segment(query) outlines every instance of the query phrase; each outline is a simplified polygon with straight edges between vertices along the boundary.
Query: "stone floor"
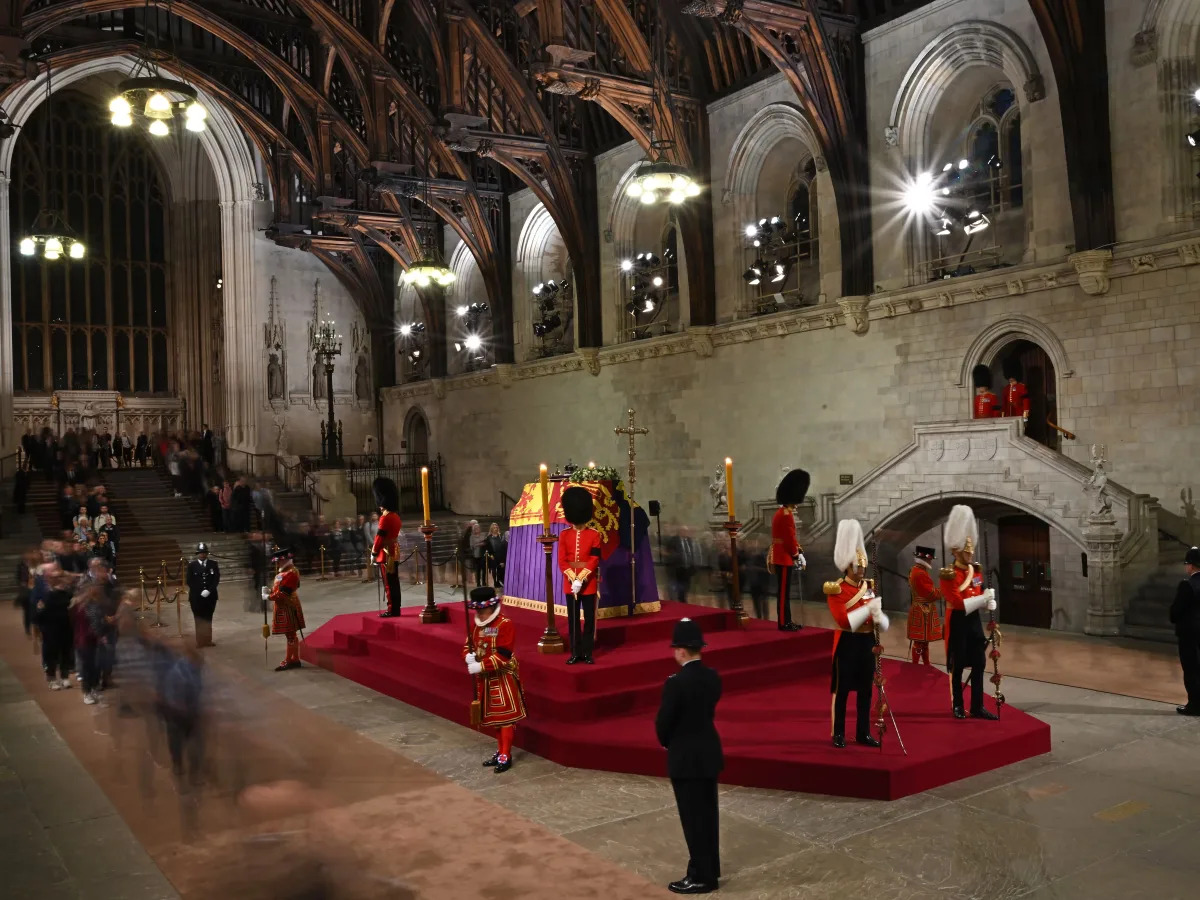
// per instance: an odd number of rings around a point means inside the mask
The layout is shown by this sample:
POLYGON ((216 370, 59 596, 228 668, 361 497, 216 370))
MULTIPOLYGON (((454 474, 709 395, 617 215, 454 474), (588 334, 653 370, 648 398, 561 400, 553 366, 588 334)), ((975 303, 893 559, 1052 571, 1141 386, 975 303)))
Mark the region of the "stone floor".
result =
MULTIPOLYGON (((1179 718, 1164 699, 1178 695, 1177 672, 1168 648, 1031 634, 1029 643, 1043 647, 1050 678, 1068 672, 1074 685, 1093 683, 1092 689, 1014 677, 1004 680, 1008 700, 1051 724, 1054 750, 1048 755, 890 804, 733 787, 721 791, 723 867, 722 897, 749 900, 844 898, 1169 898, 1193 896, 1200 867, 1200 721, 1179 718)), ((277 637, 264 659, 261 619, 241 610, 242 597, 225 595, 219 606, 210 661, 254 680, 307 708, 658 885, 680 876, 686 855, 668 783, 661 779, 568 769, 521 754, 513 770, 498 778, 479 766, 490 740, 315 668, 276 675, 272 670, 283 650, 277 637)), ((118 898, 178 896, 41 713, 38 704, 0 667, 0 867, 3 896, 118 898), (105 816, 112 822, 102 846, 83 838, 80 823, 105 816), (50 767, 63 776, 46 780, 50 767)), ((353 581, 306 582, 302 594, 310 629, 336 614, 374 606, 376 588, 353 581)), ((1038 674, 1036 654, 1020 650, 1021 630, 1009 629, 1007 646, 1022 675, 1038 674)), ((557 896, 572 900, 571 885, 557 885, 557 896)), ((407 588, 408 606, 421 605, 415 588, 407 588)), ((439 599, 453 599, 451 590, 439 587, 439 599)))

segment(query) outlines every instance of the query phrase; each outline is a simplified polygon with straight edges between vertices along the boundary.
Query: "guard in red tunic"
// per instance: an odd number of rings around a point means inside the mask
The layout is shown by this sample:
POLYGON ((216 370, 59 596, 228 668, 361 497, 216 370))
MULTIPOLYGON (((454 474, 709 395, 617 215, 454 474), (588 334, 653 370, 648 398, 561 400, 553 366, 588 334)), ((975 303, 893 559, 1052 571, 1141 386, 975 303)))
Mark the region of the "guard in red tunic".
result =
POLYGON ((597 530, 587 527, 594 517, 594 503, 591 493, 585 488, 573 485, 563 492, 561 499, 564 516, 571 526, 558 535, 558 563, 564 577, 564 591, 567 599, 569 640, 571 655, 566 662, 569 666, 580 662, 591 665, 594 646, 599 566, 601 559, 603 539, 597 530), (584 624, 581 631, 579 618, 581 608, 584 616, 584 624))
POLYGON ((400 504, 398 488, 394 481, 385 477, 378 477, 372 482, 375 501, 380 510, 378 529, 372 549, 373 557, 382 574, 387 607, 380 617, 398 617, 401 610, 401 591, 398 567, 399 547, 399 538, 402 523, 398 510, 400 504))
POLYGON ((777 575, 777 627, 785 632, 799 630, 803 625, 792 622, 791 599, 791 577, 794 566, 803 571, 806 565, 803 549, 798 543, 794 509, 804 500, 810 481, 809 473, 800 469, 788 471, 777 487, 776 499, 779 506, 772 520, 772 543, 767 558, 768 570, 777 575))
POLYGON ((973 419, 998 417, 1000 413, 999 398, 991 391, 992 381, 991 370, 985 365, 980 364, 975 366, 972 372, 972 378, 975 391, 973 406, 973 419))
POLYGON ((852 520, 839 520, 833 561, 845 573, 838 581, 825 583, 824 590, 830 611, 836 624, 831 675, 831 692, 833 696, 832 740, 835 747, 844 749, 846 708, 849 692, 856 692, 856 743, 879 748, 879 743, 870 733, 870 714, 873 693, 875 630, 886 631, 889 623, 871 580, 864 578, 868 561, 860 522, 852 520))
POLYGON ((498 751, 482 763, 486 767, 493 767, 497 775, 512 768, 511 754, 515 724, 526 717, 526 708, 515 654, 515 629, 511 621, 501 614, 500 601, 492 587, 477 587, 471 591, 469 606, 474 612, 474 623, 469 641, 464 645, 463 656, 468 671, 475 679, 477 687, 476 698, 481 704, 481 726, 497 729, 498 751))
POLYGON ((1030 405, 1027 387, 1022 380, 1022 368, 1019 360, 1010 356, 1004 360, 1002 370, 1007 383, 1004 388, 1001 414, 1006 417, 1019 416, 1028 421, 1030 405))
POLYGON ((996 610, 995 591, 990 588, 984 591, 982 574, 972 561, 978 536, 976 518, 970 506, 958 505, 952 508, 945 529, 945 545, 950 548, 954 558, 954 565, 940 570, 940 587, 947 604, 948 619, 945 635, 947 654, 947 668, 951 675, 953 715, 960 719, 968 717, 964 709, 962 677, 966 669, 971 669, 971 717, 994 720, 999 717, 984 708, 984 686, 987 640, 980 615, 980 609, 996 610))
POLYGON ((285 659, 276 667, 276 671, 300 668, 298 632, 305 628, 305 620, 298 593, 300 579, 291 550, 281 550, 277 548, 272 558, 279 566, 269 597, 273 604, 272 634, 285 635, 287 649, 285 659))
POLYGON ((911 647, 912 663, 930 665, 929 642, 943 639, 943 628, 938 606, 941 595, 932 579, 932 562, 936 554, 932 548, 917 546, 915 550, 915 560, 908 577, 911 596, 907 632, 911 647))

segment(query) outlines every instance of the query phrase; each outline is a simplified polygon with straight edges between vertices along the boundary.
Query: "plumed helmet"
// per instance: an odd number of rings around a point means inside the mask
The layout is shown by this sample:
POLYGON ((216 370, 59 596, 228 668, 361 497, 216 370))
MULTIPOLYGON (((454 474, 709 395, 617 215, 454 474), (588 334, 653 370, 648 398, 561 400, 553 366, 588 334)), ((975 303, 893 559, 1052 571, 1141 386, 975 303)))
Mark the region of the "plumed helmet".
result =
POLYGON ((1018 381, 1022 380, 1023 370, 1020 361, 1014 356, 1010 356, 1005 358, 1002 364, 1002 371, 1005 379, 1014 379, 1018 381))
POLYGON ((495 589, 489 586, 482 586, 472 589, 469 596, 468 607, 473 610, 485 610, 494 608, 500 604, 500 599, 496 594, 495 589))
POLYGON ((844 572, 852 566, 866 567, 868 560, 861 523, 855 519, 845 519, 838 522, 834 553, 834 562, 838 569, 844 572))
POLYGON ((585 488, 577 486, 571 486, 564 491, 561 497, 561 502, 565 517, 570 524, 580 526, 587 525, 592 519, 594 515, 594 502, 591 493, 585 488))
POLYGON ((703 639, 702 632, 698 623, 689 618, 683 618, 674 625, 671 648, 684 648, 690 650, 699 650, 707 644, 703 639))
POLYGON ((776 503, 781 506, 792 506, 800 504, 805 498, 810 482, 809 473, 801 469, 793 469, 786 473, 778 485, 776 491, 776 503))
POLYGON ((972 380, 974 388, 983 387, 992 388, 992 374, 990 368, 982 363, 974 367, 972 371, 972 380))
POLYGON ((951 509, 944 531, 944 539, 946 546, 954 550, 960 550, 973 551, 978 542, 978 530, 975 514, 969 506, 963 505, 956 505, 951 509))
POLYGON ((397 512, 400 505, 399 490, 395 482, 389 478, 381 476, 375 479, 372 486, 375 502, 377 506, 388 511, 397 512))

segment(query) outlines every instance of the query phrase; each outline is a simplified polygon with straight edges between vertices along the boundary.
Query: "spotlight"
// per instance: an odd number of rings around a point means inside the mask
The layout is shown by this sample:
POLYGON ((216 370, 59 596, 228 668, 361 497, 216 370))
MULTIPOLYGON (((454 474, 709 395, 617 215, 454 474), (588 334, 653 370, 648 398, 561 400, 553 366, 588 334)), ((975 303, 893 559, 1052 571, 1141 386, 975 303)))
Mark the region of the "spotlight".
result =
POLYGON ((409 337, 412 333, 412 326, 409 324, 405 324, 400 327, 399 332, 402 336, 409 337))
POLYGON ((1197 147, 1200 143, 1200 130, 1196 130, 1188 134, 1187 137, 1188 144, 1192 147, 1197 147))
POLYGON ((958 163, 958 168, 960 171, 965 170, 969 167, 969 160, 963 158, 958 163))
POLYGON ((953 168, 953 163, 946 163, 942 169, 943 173, 949 173, 953 168))
POLYGON ((623 259, 620 264, 621 271, 627 272, 631 271, 633 267, 633 261, 630 259, 623 259))
POLYGON ((929 212, 934 203, 934 195, 933 176, 929 173, 921 173, 917 178, 904 192, 904 203, 907 209, 913 213, 924 214, 929 212))
POLYGON ((461 352, 463 348, 461 342, 454 342, 454 348, 455 352, 461 352))
POLYGON ((771 278, 771 282, 776 283, 782 282, 786 280, 790 267, 790 263, 783 261, 777 261, 772 265, 773 274, 771 278))
POLYGON ((659 288, 663 286, 664 282, 663 277, 655 275, 651 282, 654 287, 659 288))
POLYGON ((461 305, 456 308, 456 314, 461 317, 465 315, 468 311, 469 307, 465 305, 461 305))
POLYGON ((761 282, 763 275, 763 267, 760 261, 755 261, 743 274, 743 280, 749 285, 757 285, 761 282))
POLYGON ((758 227, 753 224, 748 224, 745 228, 745 236, 748 238, 753 238, 757 236, 758 232, 758 227))
POLYGON ((544 283, 539 283, 532 288, 532 293, 536 296, 540 295, 545 288, 546 287, 544 283))
POLYGON ((625 309, 627 313, 635 317, 636 317, 639 311, 638 303, 631 301, 626 304, 625 309))
POLYGON ((937 219, 935 224, 932 228, 932 233, 936 236, 942 237, 950 235, 953 222, 948 216, 943 215, 937 219))
POLYGON ((480 349, 482 345, 482 340, 480 336, 472 334, 465 339, 465 348, 470 351, 474 351, 480 349))
POLYGON ((1194 93, 1193 97, 1196 102, 1200 105, 1200 87, 1194 93))
POLYGON ((647 298, 645 301, 644 306, 642 311, 645 313, 651 313, 655 311, 656 306, 655 302, 651 299, 647 298))
POLYGON ((968 236, 982 231, 989 227, 990 221, 988 217, 977 210, 972 210, 967 215, 967 220, 964 226, 964 231, 968 236))

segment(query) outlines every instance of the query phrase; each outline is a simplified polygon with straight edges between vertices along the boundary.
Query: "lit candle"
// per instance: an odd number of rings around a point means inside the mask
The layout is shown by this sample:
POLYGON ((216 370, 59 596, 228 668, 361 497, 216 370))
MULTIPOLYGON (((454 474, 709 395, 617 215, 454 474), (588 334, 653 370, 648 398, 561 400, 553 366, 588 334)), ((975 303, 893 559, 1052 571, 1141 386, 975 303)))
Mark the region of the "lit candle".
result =
POLYGON ((422 498, 424 517, 424 523, 427 525, 431 524, 431 520, 429 490, 429 471, 427 467, 421 467, 421 478, 422 498))
POLYGON ((549 502, 548 475, 548 469, 546 464, 540 464, 540 489, 542 506, 544 533, 548 535, 550 533, 551 519, 551 512, 549 502))
POLYGON ((734 493, 733 470, 733 464, 732 459, 727 457, 725 460, 725 471, 727 498, 727 505, 728 521, 735 521, 734 493))

